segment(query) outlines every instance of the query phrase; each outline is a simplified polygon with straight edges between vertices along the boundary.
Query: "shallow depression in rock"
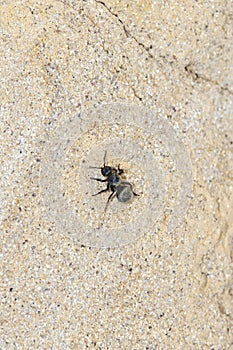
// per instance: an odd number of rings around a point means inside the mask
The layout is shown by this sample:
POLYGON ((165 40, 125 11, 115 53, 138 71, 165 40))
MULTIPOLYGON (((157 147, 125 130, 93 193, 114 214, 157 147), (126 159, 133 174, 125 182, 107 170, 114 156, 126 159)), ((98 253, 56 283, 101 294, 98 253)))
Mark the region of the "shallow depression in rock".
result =
POLYGON ((48 144, 41 167, 41 187, 48 214, 61 232, 88 245, 112 247, 128 243, 136 239, 142 234, 152 229, 165 207, 170 216, 170 224, 176 225, 180 220, 178 208, 183 212, 187 205, 187 194, 190 190, 190 164, 184 147, 171 127, 156 117, 156 113, 137 106, 114 104, 95 107, 76 116, 60 127, 48 144), (89 167, 101 167, 103 163, 103 157, 107 150, 107 165, 117 168, 119 164, 124 170, 121 180, 130 182, 138 195, 131 203, 121 203, 115 198, 110 202, 106 213, 104 210, 109 192, 102 193, 96 197, 92 195, 106 187, 106 183, 92 181, 91 177, 101 177, 100 169, 94 169, 89 167))

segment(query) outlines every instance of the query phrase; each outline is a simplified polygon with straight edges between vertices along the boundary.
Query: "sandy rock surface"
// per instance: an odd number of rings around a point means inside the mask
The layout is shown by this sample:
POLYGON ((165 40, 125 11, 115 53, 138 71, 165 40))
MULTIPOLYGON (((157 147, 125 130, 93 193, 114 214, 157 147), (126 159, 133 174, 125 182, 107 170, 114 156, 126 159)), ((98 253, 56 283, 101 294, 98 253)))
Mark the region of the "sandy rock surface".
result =
POLYGON ((31 1, 0 1, 0 49, 1 53, 0 134, 1 175, 0 179, 1 275, 0 349, 54 349, 58 350, 107 349, 159 350, 182 349, 219 350, 232 348, 232 299, 233 295, 232 278, 233 187, 232 182, 233 146, 233 17, 231 1, 75 1, 31 1), (129 203, 120 203, 115 197, 104 212, 109 192, 92 197, 108 183, 93 181, 89 177, 101 177, 100 169, 89 168, 103 166, 105 150, 107 166, 123 168, 122 181, 130 182, 138 195, 129 203))

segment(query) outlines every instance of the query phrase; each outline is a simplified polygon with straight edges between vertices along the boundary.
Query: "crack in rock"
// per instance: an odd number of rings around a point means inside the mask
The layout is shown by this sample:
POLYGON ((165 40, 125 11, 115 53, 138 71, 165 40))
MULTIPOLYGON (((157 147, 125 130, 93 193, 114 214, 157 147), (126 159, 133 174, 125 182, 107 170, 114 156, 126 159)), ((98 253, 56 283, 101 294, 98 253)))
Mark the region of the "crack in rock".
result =
POLYGON ((154 56, 149 52, 150 48, 151 47, 147 47, 141 42, 133 35, 129 32, 122 20, 118 15, 119 14, 114 13, 103 1, 97 0, 96 1, 96 3, 98 3, 104 6, 109 13, 117 19, 120 24, 121 24, 126 35, 126 36, 131 38, 140 46, 144 49, 150 58, 154 58, 154 56))
POLYGON ((192 77, 194 81, 203 81, 208 82, 219 87, 222 93, 223 92, 225 91, 232 95, 233 93, 233 91, 229 88, 226 86, 222 86, 218 81, 214 80, 211 79, 203 75, 201 75, 197 72, 196 72, 191 63, 190 63, 184 67, 185 71, 192 77))

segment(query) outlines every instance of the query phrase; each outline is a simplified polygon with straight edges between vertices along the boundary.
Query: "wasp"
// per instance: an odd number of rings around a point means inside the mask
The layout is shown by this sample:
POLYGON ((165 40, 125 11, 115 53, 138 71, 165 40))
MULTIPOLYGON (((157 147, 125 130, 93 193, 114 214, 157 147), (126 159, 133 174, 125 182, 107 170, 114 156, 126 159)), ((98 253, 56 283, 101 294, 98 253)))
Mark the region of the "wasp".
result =
POLYGON ((124 181, 121 176, 124 172, 124 170, 120 168, 120 163, 117 168, 110 166, 106 165, 106 161, 107 151, 105 151, 103 163, 103 167, 89 167, 92 168, 97 169, 101 169, 101 173, 104 178, 105 179, 95 178, 91 177, 91 179, 99 182, 107 182, 107 188, 103 189, 97 193, 91 196, 95 196, 108 191, 112 191, 108 198, 105 208, 105 212, 107 209, 108 205, 111 200, 116 196, 120 203, 121 202, 125 202, 123 203, 130 202, 133 198, 135 196, 139 196, 138 194, 134 192, 133 187, 131 183, 127 181, 124 181))

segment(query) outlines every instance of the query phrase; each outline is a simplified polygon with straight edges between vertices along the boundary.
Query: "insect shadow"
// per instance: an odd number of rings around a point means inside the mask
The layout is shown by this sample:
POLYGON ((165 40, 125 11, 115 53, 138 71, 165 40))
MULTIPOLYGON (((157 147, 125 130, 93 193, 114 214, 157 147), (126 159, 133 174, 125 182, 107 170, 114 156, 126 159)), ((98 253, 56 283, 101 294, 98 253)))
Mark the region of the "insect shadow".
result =
POLYGON ((124 172, 124 170, 120 168, 120 163, 117 168, 110 166, 106 165, 106 161, 107 151, 105 151, 104 158, 103 162, 104 162, 102 167, 91 167, 89 168, 96 169, 101 169, 101 173, 104 178, 105 176, 105 179, 95 178, 91 177, 91 179, 100 182, 107 182, 107 186, 105 189, 101 190, 97 193, 91 196, 95 196, 105 192, 109 191, 113 192, 109 195, 105 208, 105 212, 107 209, 108 205, 111 200, 115 197, 121 202, 128 202, 132 200, 134 196, 139 196, 139 194, 138 194, 133 191, 133 187, 131 183, 127 181, 122 180, 121 176, 124 172))

